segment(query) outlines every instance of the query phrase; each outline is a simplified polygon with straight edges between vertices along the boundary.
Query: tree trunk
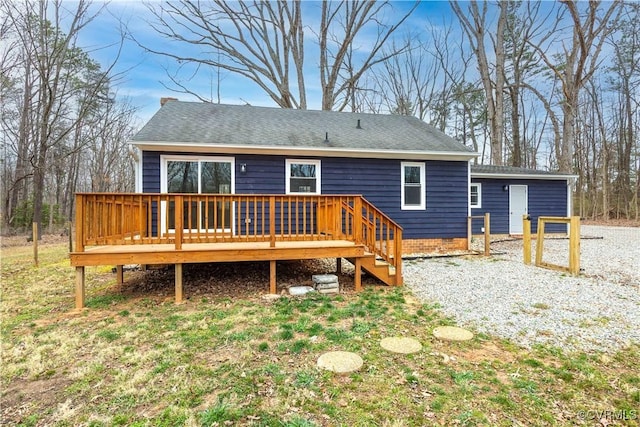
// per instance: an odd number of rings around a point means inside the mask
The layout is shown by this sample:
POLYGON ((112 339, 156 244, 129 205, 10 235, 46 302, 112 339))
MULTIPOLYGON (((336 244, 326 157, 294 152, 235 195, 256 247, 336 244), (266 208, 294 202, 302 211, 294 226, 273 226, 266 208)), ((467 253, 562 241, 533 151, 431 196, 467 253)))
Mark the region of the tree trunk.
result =
POLYGON ((513 144, 511 165, 515 167, 522 167, 522 149, 520 132, 519 107, 520 98, 517 86, 510 86, 509 90, 511 102, 511 112, 512 134, 512 146, 513 144))
POLYGON ((504 32, 506 21, 508 4, 504 2, 498 2, 500 13, 498 20, 496 35, 494 42, 495 66, 495 75, 492 74, 485 45, 485 38, 487 34, 486 24, 487 2, 483 3, 482 11, 478 6, 478 2, 474 0, 469 3, 468 10, 470 17, 463 12, 457 1, 451 1, 451 7, 458 18, 472 46, 477 62, 479 72, 487 103, 487 114, 489 130, 491 163, 497 165, 503 165, 504 113, 504 90, 505 86, 504 71, 505 56, 504 51, 504 32))

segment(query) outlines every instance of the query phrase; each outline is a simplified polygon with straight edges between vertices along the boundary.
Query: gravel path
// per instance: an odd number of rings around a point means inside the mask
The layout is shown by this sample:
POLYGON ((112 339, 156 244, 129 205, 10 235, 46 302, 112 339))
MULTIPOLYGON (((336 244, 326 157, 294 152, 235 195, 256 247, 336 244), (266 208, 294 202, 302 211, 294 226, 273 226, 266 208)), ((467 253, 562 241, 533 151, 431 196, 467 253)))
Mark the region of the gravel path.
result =
MULTIPOLYGON (((494 242, 491 247, 494 256, 486 258, 480 256, 426 259, 405 261, 404 276, 405 284, 420 300, 439 303, 445 313, 456 319, 459 324, 475 330, 510 339, 527 348, 537 343, 545 343, 571 350, 602 351, 614 351, 631 343, 640 343, 640 228, 587 226, 581 226, 581 275, 577 278, 561 272, 524 265, 522 259, 522 241, 494 242)), ((547 239, 545 243, 545 261, 568 266, 568 239, 547 239)), ((535 259, 535 241, 532 253, 535 259)))

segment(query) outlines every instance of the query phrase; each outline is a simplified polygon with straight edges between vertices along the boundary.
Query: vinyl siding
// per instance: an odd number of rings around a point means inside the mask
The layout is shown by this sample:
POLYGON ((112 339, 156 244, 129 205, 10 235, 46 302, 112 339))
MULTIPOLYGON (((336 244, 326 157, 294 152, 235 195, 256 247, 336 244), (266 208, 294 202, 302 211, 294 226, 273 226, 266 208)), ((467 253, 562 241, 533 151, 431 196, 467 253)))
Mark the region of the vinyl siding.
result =
MULTIPOLYGON (((321 194, 360 194, 404 228, 403 237, 409 239, 434 238, 466 238, 468 163, 464 161, 426 161, 426 210, 401 210, 401 160, 337 158, 321 158, 321 194)), ((285 194, 285 159, 290 158, 306 158, 295 156, 237 155, 235 159, 236 175, 235 192, 239 194, 285 194), (241 164, 246 164, 247 172, 243 175, 239 170, 241 164)), ((143 152, 143 192, 160 192, 160 155, 172 153, 143 152)))
MULTIPOLYGON (((491 214, 491 234, 509 234, 509 191, 503 191, 503 185, 528 185, 528 212, 532 221, 532 233, 537 232, 537 221, 539 216, 567 216, 567 193, 568 189, 566 180, 537 180, 472 178, 471 183, 480 183, 482 190, 481 208, 471 208, 472 216, 480 216, 487 212, 491 214)), ((544 228, 549 232, 566 232, 566 226, 561 224, 549 224, 544 228)), ((477 234, 481 232, 482 220, 474 220, 473 233, 477 234)))
POLYGON ((142 168, 143 173, 142 182, 142 191, 145 193, 160 193, 160 153, 154 152, 143 151, 142 156, 143 163, 142 168))

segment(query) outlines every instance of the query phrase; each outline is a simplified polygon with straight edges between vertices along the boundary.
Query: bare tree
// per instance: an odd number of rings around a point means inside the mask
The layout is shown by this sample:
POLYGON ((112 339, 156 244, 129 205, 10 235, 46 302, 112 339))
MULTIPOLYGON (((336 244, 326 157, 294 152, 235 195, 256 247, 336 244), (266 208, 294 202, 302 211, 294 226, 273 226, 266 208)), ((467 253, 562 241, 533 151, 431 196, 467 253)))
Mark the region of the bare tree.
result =
MULTIPOLYGON (((371 88, 387 111, 399 114, 412 115, 428 122, 443 131, 447 130, 454 103, 454 93, 457 86, 464 80, 464 71, 469 60, 465 58, 463 47, 452 42, 454 29, 451 25, 440 26, 431 25, 422 32, 423 39, 411 36, 403 45, 408 47, 403 52, 392 57, 370 73, 374 83, 371 88), (428 39, 424 39, 424 34, 428 34, 428 39)), ((393 42, 388 52, 399 51, 393 42)))
MULTIPOLYGON (((143 46, 147 51, 176 60, 185 66, 219 68, 241 76, 253 82, 279 106, 285 108, 307 108, 307 79, 304 68, 309 51, 305 46, 305 29, 312 31, 318 39, 319 51, 316 61, 319 67, 319 84, 321 88, 323 109, 345 109, 352 101, 358 81, 367 70, 398 53, 382 54, 382 48, 415 9, 416 3, 391 24, 384 24, 384 14, 392 7, 389 2, 377 2, 361 0, 321 3, 319 28, 304 23, 304 2, 280 0, 275 2, 243 1, 231 4, 222 0, 217 0, 208 5, 188 0, 166 2, 156 5, 148 5, 156 20, 150 24, 158 34, 176 43, 177 48, 172 51, 166 47, 159 49, 143 46), (358 57, 357 64, 353 55, 353 46, 358 43, 364 30, 377 30, 374 40, 368 40, 367 53, 358 57)), ((203 101, 208 101, 173 75, 172 80, 179 90, 196 96, 203 101)))
POLYGON ((485 39, 490 32, 487 26, 487 14, 488 6, 485 0, 480 8, 477 1, 473 0, 468 3, 467 11, 463 11, 458 1, 451 1, 450 5, 461 24, 474 52, 477 62, 477 66, 485 93, 489 128, 489 135, 491 143, 491 163, 497 165, 503 164, 504 112, 504 98, 505 80, 504 67, 505 63, 504 40, 504 31, 507 18, 508 4, 504 2, 498 2, 499 14, 495 36, 492 40, 493 49, 491 53, 495 58, 494 64, 490 65, 488 50, 486 46, 485 39))
POLYGON ((60 0, 45 2, 26 0, 20 2, 3 2, 0 7, 11 29, 11 35, 17 46, 15 68, 12 73, 15 92, 10 104, 15 113, 6 117, 3 104, 2 128, 9 136, 10 156, 15 162, 12 186, 6 205, 15 208, 19 199, 24 203, 31 200, 33 204, 32 220, 42 225, 45 201, 55 201, 63 192, 59 187, 55 189, 48 188, 55 180, 49 179, 47 174, 54 173, 57 166, 60 175, 68 169, 59 162, 81 148, 85 142, 69 149, 69 139, 81 126, 90 126, 88 119, 96 108, 107 96, 110 72, 118 57, 105 71, 78 45, 78 35, 103 9, 90 12, 90 2, 83 0, 70 4, 60 0), (53 196, 46 194, 50 190, 54 191, 53 196), (64 24, 66 31, 60 30, 64 24))
POLYGON ((133 159, 129 152, 127 141, 133 136, 133 116, 136 109, 127 102, 112 102, 104 104, 99 114, 99 120, 97 125, 89 130, 87 150, 83 151, 83 162, 87 167, 90 177, 90 191, 97 192, 124 192, 133 190, 134 179, 133 174, 134 168, 133 159))
MULTIPOLYGON (((187 0, 176 2, 164 2, 160 4, 150 4, 149 8, 156 20, 150 24, 158 34, 177 43, 180 47, 174 51, 152 49, 149 45, 144 47, 147 51, 174 59, 185 65, 220 68, 242 76, 254 82, 282 108, 306 108, 307 102, 303 74, 304 50, 303 26, 300 2, 240 2, 232 4, 219 0, 207 5, 187 0), (297 82, 297 95, 291 86, 297 82), (191 54, 194 50, 199 53, 191 54)), ((191 91, 175 76, 171 79, 182 91, 196 95, 202 100, 206 100, 196 93, 191 91)))
POLYGON ((617 199, 615 207, 617 216, 622 213, 628 218, 631 210, 635 210, 637 216, 637 191, 632 184, 634 157, 638 158, 638 149, 639 145, 637 116, 639 112, 639 98, 640 94, 637 87, 640 82, 640 24, 638 20, 640 16, 640 6, 636 4, 629 4, 624 8, 625 16, 621 19, 620 32, 620 37, 615 39, 612 44, 614 49, 613 63, 609 70, 611 74, 611 87, 618 95, 618 106, 615 110, 619 119, 619 125, 618 137, 614 139, 616 147, 616 153, 615 178, 612 189, 617 199), (632 206, 634 199, 636 206, 632 206))
POLYGON ((537 43, 531 44, 561 84, 562 94, 562 111, 563 115, 562 138, 556 149, 556 156, 560 172, 570 172, 574 169, 572 163, 575 138, 575 120, 577 112, 580 91, 597 70, 600 63, 600 55, 607 37, 614 28, 611 24, 615 19, 619 10, 620 2, 616 0, 608 4, 602 11, 602 1, 592 1, 580 4, 573 0, 565 0, 561 3, 569 14, 571 23, 571 43, 567 46, 563 41, 561 48, 561 59, 558 63, 550 53, 558 51, 551 46, 558 37, 557 31, 551 31, 537 43), (587 9, 583 13, 579 10, 582 5, 587 9))
POLYGON ((509 164, 518 167, 526 165, 528 148, 527 139, 527 109, 522 108, 524 101, 523 97, 530 83, 540 79, 543 67, 537 54, 529 44, 531 40, 537 40, 547 29, 543 27, 546 20, 540 20, 540 1, 532 1, 522 2, 510 1, 506 3, 508 12, 504 28, 505 32, 504 40, 505 46, 505 88, 508 95, 507 111, 511 119, 505 123, 505 141, 509 155, 508 160, 509 164), (510 138, 512 144, 508 144, 510 138))

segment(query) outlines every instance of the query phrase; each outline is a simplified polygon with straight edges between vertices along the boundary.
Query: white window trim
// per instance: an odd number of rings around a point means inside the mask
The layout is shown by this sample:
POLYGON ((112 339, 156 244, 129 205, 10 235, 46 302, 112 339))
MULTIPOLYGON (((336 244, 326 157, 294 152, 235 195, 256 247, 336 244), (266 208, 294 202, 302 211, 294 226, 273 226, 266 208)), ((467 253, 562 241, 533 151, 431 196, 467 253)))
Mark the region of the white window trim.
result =
POLYGON ((469 203, 471 208, 477 209, 482 207, 482 187, 481 183, 471 183, 469 189, 469 203), (477 189, 478 199, 477 204, 473 205, 471 201, 471 188, 476 185, 477 189))
POLYGON ((426 210, 426 166, 424 162, 401 162, 401 210, 426 210), (420 167, 420 187, 421 201, 420 205, 405 205, 405 167, 420 167))
MULTIPOLYGON (((177 155, 160 155, 160 193, 168 193, 167 182, 167 167, 168 161, 187 161, 198 162, 198 172, 199 178, 201 171, 201 161, 210 162, 231 162, 231 185, 230 194, 235 194, 235 157, 203 156, 177 155)), ((161 231, 165 229, 167 219, 164 214, 165 210, 166 202, 162 200, 161 205, 161 212, 159 224, 161 231)), ((234 235, 236 234, 235 225, 235 202, 231 207, 231 229, 225 229, 219 231, 230 231, 234 235)), ((198 178, 198 194, 201 194, 201 182, 198 178)), ((170 234, 175 233, 175 229, 169 229, 170 234)))
POLYGON ((285 184, 286 194, 299 195, 315 194, 317 195, 321 194, 321 160, 303 159, 285 159, 285 184), (290 184, 291 176, 291 164, 301 164, 316 165, 316 191, 307 193, 295 192, 291 192, 290 184))
POLYGON ((143 151, 136 147, 133 147, 132 151, 135 163, 134 175, 135 179, 135 193, 143 193, 143 151))
MULTIPOLYGON (((168 193, 167 182, 167 165, 168 161, 172 161, 213 162, 226 162, 231 163, 231 185, 230 194, 235 194, 235 157, 201 156, 176 155, 160 155, 160 172, 161 176, 160 187, 160 193, 168 193)), ((201 184, 199 179, 198 190, 199 194, 201 189, 201 184)), ((200 176, 200 162, 197 169, 200 176)))

